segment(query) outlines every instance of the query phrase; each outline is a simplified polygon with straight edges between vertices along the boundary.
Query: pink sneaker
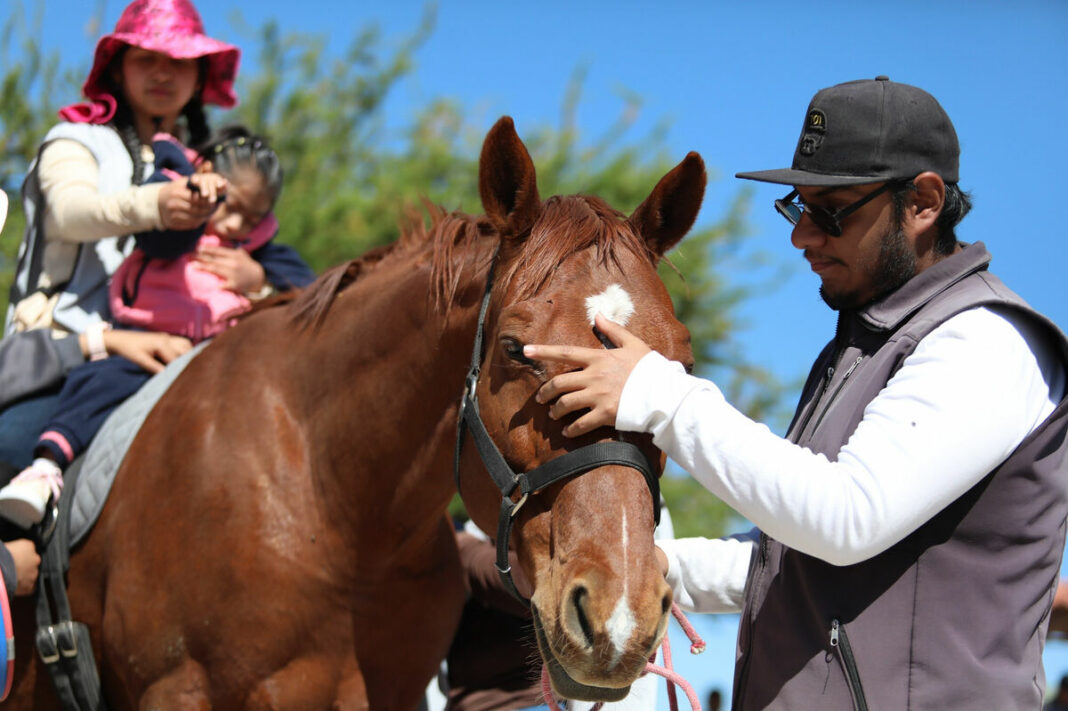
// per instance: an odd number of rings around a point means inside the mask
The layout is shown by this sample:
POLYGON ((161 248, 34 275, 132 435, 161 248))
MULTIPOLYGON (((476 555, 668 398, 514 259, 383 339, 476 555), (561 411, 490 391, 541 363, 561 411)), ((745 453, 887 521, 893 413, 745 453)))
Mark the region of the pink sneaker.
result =
POLYGON ((38 458, 7 485, 0 489, 0 517, 6 518, 26 530, 43 519, 50 499, 58 500, 63 485, 62 472, 56 464, 48 459, 38 458))

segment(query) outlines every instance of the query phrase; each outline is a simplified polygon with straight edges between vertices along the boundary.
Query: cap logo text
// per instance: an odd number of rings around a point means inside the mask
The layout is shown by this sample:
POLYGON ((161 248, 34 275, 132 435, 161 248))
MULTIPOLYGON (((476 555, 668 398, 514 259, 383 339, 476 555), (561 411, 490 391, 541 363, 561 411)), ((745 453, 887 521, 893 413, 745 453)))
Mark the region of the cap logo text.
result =
POLYGON ((813 154, 820 148, 826 131, 827 123, 825 114, 821 111, 817 109, 811 109, 806 118, 804 130, 799 145, 799 150, 802 155, 809 156, 813 154))

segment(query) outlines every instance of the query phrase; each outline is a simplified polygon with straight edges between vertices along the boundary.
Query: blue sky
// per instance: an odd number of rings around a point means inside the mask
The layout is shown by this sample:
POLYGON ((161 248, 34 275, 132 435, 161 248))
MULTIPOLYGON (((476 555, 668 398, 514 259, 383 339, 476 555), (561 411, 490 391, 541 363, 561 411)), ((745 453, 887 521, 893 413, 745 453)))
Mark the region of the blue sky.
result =
MULTIPOLYGON (((503 113, 514 117, 520 134, 536 126, 557 125, 567 82, 578 65, 589 69, 577 123, 588 141, 600 135, 623 110, 622 90, 642 97, 642 114, 631 135, 637 140, 657 122, 669 120, 668 145, 679 160, 692 149, 704 156, 712 177, 699 221, 712 223, 741 188, 734 172, 788 166, 807 102, 818 89, 844 81, 881 75, 925 88, 938 98, 954 122, 962 145, 961 185, 973 193, 974 209, 957 231, 963 241, 984 241, 994 256, 992 270, 1063 329, 1068 328, 1068 230, 1064 225, 1063 175, 1068 168, 1068 94, 1063 85, 1068 65, 1068 4, 1059 0, 971 0, 779 2, 674 1, 512 2, 441 0, 435 33, 416 56, 417 69, 389 100, 390 121, 400 125, 432 97, 453 97, 465 105, 473 130, 484 131, 503 113)), ((747 356, 787 379, 800 378, 833 330, 834 316, 817 297, 817 281, 789 242, 788 226, 770 207, 784 188, 756 183, 750 220, 761 246, 792 269, 779 286, 745 303, 746 328, 736 335, 747 356)), ((379 22, 387 37, 398 38, 415 28, 424 4, 402 0, 383 3, 203 0, 198 3, 210 35, 240 44, 247 42, 230 21, 235 8, 253 28, 274 17, 287 29, 321 33, 338 52, 366 22, 379 22)), ((60 49, 65 64, 86 61, 94 42, 84 32, 93 8, 104 7, 104 27, 110 30, 125 4, 118 0, 47 0, 44 4, 47 47, 60 49)), ((733 653, 729 648, 716 662, 687 667, 701 692, 728 675, 733 653), (727 665, 726 676, 707 668, 727 665)), ((1049 683, 1054 686, 1068 666, 1066 643, 1054 642, 1048 647, 1049 683)), ((734 631, 716 622, 716 638, 731 639, 734 631)), ((680 642, 675 658, 687 656, 680 642)))

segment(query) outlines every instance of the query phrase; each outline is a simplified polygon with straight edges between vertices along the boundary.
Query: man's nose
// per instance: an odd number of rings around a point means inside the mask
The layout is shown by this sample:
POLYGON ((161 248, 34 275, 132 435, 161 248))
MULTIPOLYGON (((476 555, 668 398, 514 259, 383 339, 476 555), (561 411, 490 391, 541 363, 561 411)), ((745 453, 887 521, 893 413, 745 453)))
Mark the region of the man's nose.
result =
POLYGON ((791 241, 794 247, 801 250, 822 246, 828 238, 827 233, 822 230, 806 215, 802 214, 801 218, 794 227, 791 233, 791 241))

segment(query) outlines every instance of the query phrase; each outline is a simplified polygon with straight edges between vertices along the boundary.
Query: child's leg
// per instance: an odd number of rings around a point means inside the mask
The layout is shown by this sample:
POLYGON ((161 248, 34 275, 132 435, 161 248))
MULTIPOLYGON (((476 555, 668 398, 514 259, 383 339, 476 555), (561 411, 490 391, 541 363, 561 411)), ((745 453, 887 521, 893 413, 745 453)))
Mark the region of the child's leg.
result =
POLYGON ((34 462, 8 485, 0 489, 0 515, 25 528, 42 520, 50 498, 58 498, 62 483, 61 473, 74 458, 85 450, 110 413, 149 378, 149 374, 131 362, 119 357, 113 357, 104 360, 86 363, 71 372, 61 392, 56 413, 48 423, 36 446, 34 462))
POLYGON ((35 455, 49 457, 64 470, 76 456, 84 452, 109 415, 150 378, 150 374, 137 365, 123 358, 113 356, 103 360, 88 362, 72 370, 63 387, 55 413, 46 424, 35 449, 35 455))

